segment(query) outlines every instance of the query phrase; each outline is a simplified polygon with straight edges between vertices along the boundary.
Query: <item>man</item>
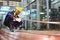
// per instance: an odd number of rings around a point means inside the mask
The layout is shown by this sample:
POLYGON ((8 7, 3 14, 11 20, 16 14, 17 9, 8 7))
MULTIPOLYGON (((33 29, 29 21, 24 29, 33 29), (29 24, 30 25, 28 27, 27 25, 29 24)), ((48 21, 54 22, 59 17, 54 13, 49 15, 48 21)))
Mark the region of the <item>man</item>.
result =
POLYGON ((15 19, 20 17, 17 16, 22 12, 22 8, 20 7, 16 7, 15 11, 9 11, 6 16, 4 21, 4 25, 9 27, 10 31, 12 31, 13 33, 14 29, 13 31, 14 27, 18 27, 18 26, 22 25, 22 21, 19 22, 15 19))

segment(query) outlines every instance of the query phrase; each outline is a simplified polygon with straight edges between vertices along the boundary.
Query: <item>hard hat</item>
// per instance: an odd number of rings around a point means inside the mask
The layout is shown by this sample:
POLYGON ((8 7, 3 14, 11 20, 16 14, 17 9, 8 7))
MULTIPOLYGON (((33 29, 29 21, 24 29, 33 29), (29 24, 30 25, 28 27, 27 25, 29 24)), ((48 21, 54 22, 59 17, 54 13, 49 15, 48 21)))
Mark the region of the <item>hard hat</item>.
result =
POLYGON ((22 8, 20 7, 16 7, 16 11, 17 10, 20 12, 22 12, 22 8))

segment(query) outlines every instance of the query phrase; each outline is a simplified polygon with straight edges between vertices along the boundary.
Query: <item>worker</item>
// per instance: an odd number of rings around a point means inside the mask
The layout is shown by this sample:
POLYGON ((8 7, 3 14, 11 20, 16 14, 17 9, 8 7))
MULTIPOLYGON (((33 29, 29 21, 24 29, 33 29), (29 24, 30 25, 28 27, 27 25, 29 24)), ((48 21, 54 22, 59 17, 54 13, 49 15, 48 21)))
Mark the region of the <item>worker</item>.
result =
POLYGON ((10 31, 14 32, 14 27, 18 27, 18 26, 22 25, 23 22, 21 20, 20 22, 16 21, 17 20, 15 19, 20 17, 18 15, 22 12, 22 8, 21 7, 17 7, 16 6, 15 11, 9 11, 6 16, 4 21, 4 25, 9 27, 10 31), (15 21, 14 22, 14 20, 15 20, 15 21))

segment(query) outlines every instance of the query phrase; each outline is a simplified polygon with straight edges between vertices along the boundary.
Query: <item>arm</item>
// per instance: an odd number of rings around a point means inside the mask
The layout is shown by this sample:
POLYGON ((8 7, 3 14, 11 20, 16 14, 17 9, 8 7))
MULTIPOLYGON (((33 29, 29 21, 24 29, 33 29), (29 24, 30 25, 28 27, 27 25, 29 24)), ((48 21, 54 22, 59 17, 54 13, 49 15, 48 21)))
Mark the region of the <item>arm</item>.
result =
POLYGON ((13 14, 12 13, 8 13, 7 15, 10 19, 15 20, 17 19, 13 16, 13 14))

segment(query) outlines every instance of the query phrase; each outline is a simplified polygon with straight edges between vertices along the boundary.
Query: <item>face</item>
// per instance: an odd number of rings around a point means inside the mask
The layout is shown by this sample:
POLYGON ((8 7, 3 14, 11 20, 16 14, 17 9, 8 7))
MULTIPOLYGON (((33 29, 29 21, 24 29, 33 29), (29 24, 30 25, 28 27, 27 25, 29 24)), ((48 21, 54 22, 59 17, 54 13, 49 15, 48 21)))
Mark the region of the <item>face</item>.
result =
POLYGON ((18 16, 20 13, 17 9, 15 12, 18 16))

